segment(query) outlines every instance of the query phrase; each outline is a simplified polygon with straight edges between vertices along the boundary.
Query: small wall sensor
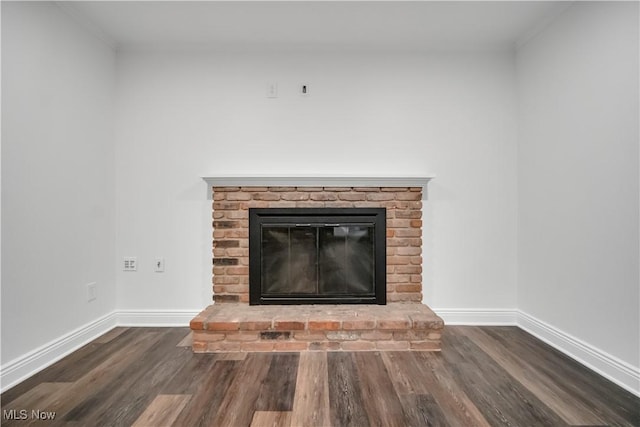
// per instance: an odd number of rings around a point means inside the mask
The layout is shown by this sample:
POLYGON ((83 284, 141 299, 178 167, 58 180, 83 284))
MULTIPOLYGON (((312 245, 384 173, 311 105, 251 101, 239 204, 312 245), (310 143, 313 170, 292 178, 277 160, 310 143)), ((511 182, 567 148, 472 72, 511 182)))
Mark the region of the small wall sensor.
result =
POLYGON ((299 88, 300 95, 303 96, 308 96, 310 93, 310 87, 308 83, 302 83, 299 88))

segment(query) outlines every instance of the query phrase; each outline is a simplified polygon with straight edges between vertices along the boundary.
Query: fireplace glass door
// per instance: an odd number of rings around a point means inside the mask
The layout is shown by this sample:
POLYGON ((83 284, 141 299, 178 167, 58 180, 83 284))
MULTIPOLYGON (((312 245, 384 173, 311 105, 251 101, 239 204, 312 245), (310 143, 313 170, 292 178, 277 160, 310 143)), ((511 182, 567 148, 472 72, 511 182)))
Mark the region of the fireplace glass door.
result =
POLYGON ((385 220, 384 209, 250 209, 250 300, 252 304, 357 303, 384 303, 385 271, 385 220))

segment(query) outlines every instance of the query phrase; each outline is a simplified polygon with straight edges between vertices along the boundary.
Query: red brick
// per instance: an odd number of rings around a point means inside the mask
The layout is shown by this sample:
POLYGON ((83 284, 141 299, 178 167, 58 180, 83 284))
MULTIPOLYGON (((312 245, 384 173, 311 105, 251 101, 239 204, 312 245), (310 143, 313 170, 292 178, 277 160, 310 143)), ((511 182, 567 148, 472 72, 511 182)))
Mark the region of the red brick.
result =
POLYGON ((415 220, 410 220, 410 227, 414 228, 418 228, 422 227, 422 220, 414 219, 415 220))
POLYGON ((239 329, 241 330, 262 331, 271 329, 272 324, 272 320, 266 320, 262 321, 250 321, 240 322, 240 326, 239 329))
POLYGON ((422 251, 420 247, 406 246, 408 247, 399 247, 397 251, 398 256, 399 255, 409 255, 411 256, 420 255, 422 251))
POLYGON ((222 215, 223 214, 224 218, 233 220, 236 219, 248 219, 248 211, 246 210, 240 210, 236 211, 234 210, 229 210, 227 211, 221 211, 222 215))
POLYGON ((249 255, 249 249, 247 248, 227 248, 223 250, 227 251, 226 252, 226 256, 231 257, 248 257, 249 255))
POLYGON ((269 187, 269 191, 274 192, 291 192, 296 190, 296 187, 285 187, 282 186, 278 187, 269 187))
POLYGON ((213 278, 213 283, 217 285, 218 284, 222 285, 227 284, 231 285, 240 283, 240 279, 239 276, 214 275, 213 278))
POLYGON ((422 293, 418 293, 408 292, 400 293, 395 292, 387 294, 387 302, 404 302, 411 301, 418 302, 422 301, 422 293))
POLYGON ((308 349, 309 343, 297 341, 298 342, 276 341, 274 347, 275 351, 303 351, 308 349))
POLYGON ((347 208, 354 207, 353 203, 345 201, 333 201, 335 202, 328 201, 330 202, 325 202, 325 207, 330 208, 347 208))
POLYGON ((275 330, 304 330, 305 328, 305 323, 300 321, 277 320, 277 319, 273 321, 274 325, 275 330))
POLYGON ((409 257, 401 256, 387 256, 387 265, 406 265, 410 263, 410 259, 409 257))
POLYGON ((386 225, 387 223, 387 227, 396 228, 409 228, 410 226, 410 220, 406 219, 393 219, 387 218, 386 225))
POLYGON ((340 200, 351 201, 362 201, 366 200, 366 195, 363 193, 354 193, 351 192, 347 193, 339 193, 338 196, 340 200))
POLYGON ((225 338, 229 341, 241 341, 245 342, 250 341, 257 341, 258 339, 258 333, 256 332, 236 332, 232 333, 228 333, 225 338))
POLYGON ((223 237, 230 239, 244 238, 248 238, 249 232, 248 234, 248 229, 226 229, 228 230, 224 230, 224 234, 223 237))
POLYGON ((328 331, 326 333, 327 339, 334 341, 352 341, 359 340, 361 337, 359 331, 328 331))
POLYGON ((295 207, 300 208, 320 208, 325 207, 328 202, 316 201, 299 201, 295 202, 295 207))
POLYGON ((334 201, 338 199, 338 196, 333 193, 321 192, 319 193, 314 193, 310 195, 310 199, 316 201, 334 201))
POLYGON ((408 330, 404 331, 398 331, 393 333, 394 340, 399 341, 420 341, 428 339, 428 334, 431 332, 427 330, 408 330))
POLYGON ((375 320, 371 319, 363 319, 355 318, 353 319, 347 319, 343 320, 342 325, 343 330, 370 330, 375 328, 375 320))
POLYGON ((312 320, 308 320, 308 330, 339 330, 341 325, 339 321, 332 321, 312 320))
POLYGON ((419 284, 399 284, 395 287, 396 292, 421 292, 422 288, 423 287, 419 284))
POLYGON ((211 321, 206 323, 206 330, 223 331, 233 331, 239 329, 239 324, 240 323, 236 322, 211 321))
POLYGON ((387 274, 387 282, 390 283, 394 283, 396 284, 401 283, 405 283, 409 282, 409 276, 407 275, 401 274, 403 275, 395 274, 387 274))
POLYGON ((349 191, 353 188, 351 187, 324 187, 324 191, 335 192, 344 192, 349 191))
POLYGON ((375 343, 370 341, 346 341, 340 344, 343 350, 352 351, 375 350, 375 343))
POLYGON ((294 340, 311 341, 320 341, 326 339, 326 335, 324 333, 318 332, 313 332, 306 331, 302 332, 295 332, 294 335, 294 340))
POLYGON ((235 202, 214 202, 213 205, 213 209, 216 210, 238 210, 240 207, 239 203, 235 202))
POLYGON ((193 341, 192 344, 192 351, 195 353, 203 353, 207 351, 207 343, 205 342, 193 341))
POLYGON ((204 342, 208 342, 219 341, 224 340, 226 334, 222 333, 217 333, 199 332, 195 332, 193 337, 193 341, 204 342))
POLYGON ((422 231, 419 229, 411 228, 407 228, 409 229, 396 229, 395 232, 395 236, 400 238, 405 237, 418 237, 422 236, 422 231))
POLYGON ((376 341, 375 344, 377 349, 382 350, 409 350, 409 341, 376 341))
POLYGON ((430 340, 439 341, 441 338, 441 332, 432 331, 428 334, 427 338, 430 340))
POLYGON ((243 192, 230 192, 228 193, 227 194, 227 200, 232 201, 244 201, 251 200, 251 195, 247 193, 243 192))
POLYGON ((268 202, 269 204, 268 208, 292 208, 296 207, 296 203, 300 203, 299 202, 291 201, 278 201, 274 202, 268 202))
POLYGON ((422 266, 420 265, 409 265, 405 266, 396 266, 395 272, 398 274, 421 274, 422 272, 422 266))
POLYGON ((309 345, 308 349, 311 350, 339 350, 341 347, 340 342, 328 341, 324 341, 326 342, 313 342, 309 343, 309 345))
POLYGON ((268 187, 263 187, 252 186, 248 187, 242 187, 241 190, 247 192, 264 192, 268 191, 268 187))
POLYGON ((389 201, 394 200, 394 196, 396 196, 392 193, 367 193, 365 198, 369 201, 389 201))
POLYGON ((387 247, 398 247, 409 246, 410 244, 410 240, 412 239, 406 238, 388 238, 387 241, 387 247))
POLYGON ((207 352, 224 351, 240 351, 240 342, 217 341, 218 342, 211 342, 207 343, 207 352))
POLYGON ((401 193, 397 193, 396 196, 396 200, 407 201, 417 201, 422 199, 422 194, 419 192, 403 192, 401 193))
POLYGON ((267 192, 265 193, 258 193, 251 195, 253 196, 253 200, 270 201, 275 201, 280 200, 280 194, 267 192))
POLYGON ((204 325, 205 317, 199 315, 194 318, 190 321, 190 329, 195 330, 204 330, 204 325))
POLYGON ((274 342, 264 341, 258 341, 254 342, 245 342, 241 343, 241 347, 240 347, 242 351, 272 351, 274 347, 274 342))
POLYGON ((391 332, 384 332, 376 330, 369 332, 363 332, 360 337, 364 340, 391 340, 393 336, 391 332))
POLYGON ((419 219, 422 217, 422 212, 419 210, 413 210, 406 209, 408 210, 396 210, 395 215, 396 218, 419 219))
POLYGON ((377 328, 385 330, 400 330, 410 328, 411 325, 409 319, 379 319, 377 322, 377 328))
POLYGON ((232 294, 221 293, 213 294, 213 298, 216 303, 237 303, 239 300, 238 295, 232 294))
POLYGON ((299 201, 308 200, 309 198, 309 194, 307 193, 293 192, 290 193, 286 192, 288 193, 283 193, 281 197, 281 200, 292 201, 299 201))
POLYGON ((263 201, 251 200, 253 201, 245 202, 241 202, 240 205, 240 209, 244 210, 248 210, 250 208, 265 208, 269 207, 269 204, 274 202, 267 201, 263 201))
POLYGON ((249 273, 249 268, 246 266, 236 266, 234 267, 227 267, 226 270, 226 274, 231 275, 248 275, 249 273))
MULTIPOLYGON (((371 201, 357 201, 353 202, 353 207, 360 208, 366 208, 377 207, 377 208, 381 207, 379 203, 371 201)), ((376 193, 368 193, 371 194, 378 194, 376 193)))

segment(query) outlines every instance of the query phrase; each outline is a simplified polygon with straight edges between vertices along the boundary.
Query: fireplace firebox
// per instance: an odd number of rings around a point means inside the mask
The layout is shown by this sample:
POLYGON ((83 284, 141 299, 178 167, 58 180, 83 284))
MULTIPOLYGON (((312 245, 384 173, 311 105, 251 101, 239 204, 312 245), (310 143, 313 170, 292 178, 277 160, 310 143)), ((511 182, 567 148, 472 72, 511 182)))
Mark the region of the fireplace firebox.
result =
POLYGON ((249 300, 251 305, 272 304, 386 304, 386 208, 250 208, 249 213, 249 300))

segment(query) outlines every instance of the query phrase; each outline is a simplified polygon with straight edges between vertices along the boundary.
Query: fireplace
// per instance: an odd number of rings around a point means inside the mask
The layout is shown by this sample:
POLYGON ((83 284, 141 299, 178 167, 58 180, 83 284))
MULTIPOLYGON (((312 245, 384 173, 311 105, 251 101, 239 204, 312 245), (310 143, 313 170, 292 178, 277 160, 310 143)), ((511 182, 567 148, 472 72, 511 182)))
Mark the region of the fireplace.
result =
POLYGON ((250 208, 249 213, 249 299, 250 305, 273 304, 386 304, 386 209, 379 208, 250 208))
POLYGON ((213 303, 191 320, 194 352, 312 351, 369 351, 402 350, 439 351, 443 321, 422 302, 422 210, 423 190, 429 178, 214 177, 206 178, 213 201, 213 303))
MULTIPOLYGON (((422 298, 422 187, 370 187, 319 187, 303 186, 299 187, 219 186, 213 185, 211 195, 213 202, 213 293, 215 303, 250 303, 250 262, 249 225, 249 212, 255 209, 283 210, 292 209, 328 209, 342 214, 341 209, 373 209, 384 210, 385 227, 375 231, 376 240, 386 236, 385 244, 381 244, 375 253, 379 256, 386 255, 386 263, 376 262, 376 268, 384 267, 387 273, 375 274, 376 279, 386 278, 386 295, 370 303, 379 305, 386 297, 386 302, 420 302, 422 298)), ((336 218, 326 218, 314 224, 337 224, 336 218)), ((289 222, 302 225, 312 223, 306 220, 289 222)), ((325 232, 339 234, 345 231, 332 229, 325 232)), ((272 245, 277 244, 273 240, 282 235, 272 236, 272 245)), ((353 229, 354 234, 364 231, 353 229)), ((318 233, 322 230, 306 230, 318 233)), ((259 269, 253 276, 260 275, 259 269)), ((382 288, 376 287, 376 293, 382 288)), ((306 293, 305 298, 312 298, 306 293)))

